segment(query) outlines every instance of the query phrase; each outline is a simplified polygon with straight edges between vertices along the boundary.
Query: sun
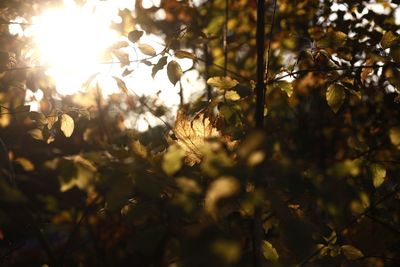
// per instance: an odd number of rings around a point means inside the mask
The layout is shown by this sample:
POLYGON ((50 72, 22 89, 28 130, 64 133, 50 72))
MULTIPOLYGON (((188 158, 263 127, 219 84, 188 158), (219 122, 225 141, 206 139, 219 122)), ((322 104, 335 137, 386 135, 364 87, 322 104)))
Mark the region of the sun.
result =
POLYGON ((118 34, 110 28, 112 22, 110 16, 106 16, 96 5, 88 3, 83 6, 76 5, 74 1, 70 1, 64 0, 64 5, 58 8, 48 10, 36 19, 32 34, 34 42, 38 52, 40 60, 40 64, 48 67, 47 73, 55 80, 57 89, 60 94, 72 94, 80 90, 84 79, 104 68, 100 63, 104 62, 104 53, 110 45, 118 39, 118 34))

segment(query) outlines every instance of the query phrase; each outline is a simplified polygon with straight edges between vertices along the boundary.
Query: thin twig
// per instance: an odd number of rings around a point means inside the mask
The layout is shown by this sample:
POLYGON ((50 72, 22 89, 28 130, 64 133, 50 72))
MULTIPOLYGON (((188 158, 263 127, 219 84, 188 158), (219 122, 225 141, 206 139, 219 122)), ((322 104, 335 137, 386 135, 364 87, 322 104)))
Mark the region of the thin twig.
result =
MULTIPOLYGON (((392 191, 389 192, 371 206, 367 208, 364 212, 361 213, 352 220, 338 231, 339 233, 343 233, 345 231, 353 225, 361 218, 366 215, 380 204, 397 194, 400 190, 400 185, 398 184, 397 184, 392 191)), ((318 255, 323 248, 324 247, 320 247, 312 252, 312 253, 303 259, 297 266, 297 267, 301 267, 305 265, 306 264, 317 255, 318 255)), ((327 244, 328 243, 332 241, 334 237, 333 236, 327 240, 327 244)))

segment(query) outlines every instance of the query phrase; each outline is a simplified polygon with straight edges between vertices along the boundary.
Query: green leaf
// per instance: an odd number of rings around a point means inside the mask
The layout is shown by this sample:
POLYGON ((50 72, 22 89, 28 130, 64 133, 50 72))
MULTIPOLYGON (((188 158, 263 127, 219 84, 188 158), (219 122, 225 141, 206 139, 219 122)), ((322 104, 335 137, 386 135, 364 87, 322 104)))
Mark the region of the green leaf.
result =
POLYGON ((380 164, 372 164, 370 167, 371 172, 372 176, 373 182, 374 187, 377 188, 382 185, 385 179, 386 175, 386 170, 384 166, 380 164))
POLYGON ((183 74, 181 67, 176 61, 173 60, 169 62, 167 68, 167 74, 170 81, 173 85, 177 85, 176 84, 180 79, 183 74))
POLYGON ((184 58, 188 58, 194 60, 196 60, 197 56, 193 53, 181 50, 179 50, 175 52, 175 57, 182 59, 184 58))
POLYGON ((144 32, 143 31, 135 30, 130 32, 129 31, 128 37, 129 41, 133 42, 131 43, 135 43, 143 36, 144 32))
POLYGON ((23 121, 27 116, 30 110, 30 105, 23 105, 18 107, 14 109, 14 111, 16 119, 19 121, 23 121))
POLYGON ((396 44, 400 39, 398 35, 390 31, 388 31, 382 36, 381 43, 382 48, 385 49, 389 48, 396 44))
POLYGON ((183 159, 185 155, 185 152, 179 145, 175 144, 169 147, 167 151, 164 155, 162 164, 162 168, 168 175, 172 175, 181 169, 183 163, 183 159))
POLYGON ((35 167, 32 162, 28 159, 26 158, 20 157, 15 159, 15 162, 22 166, 25 171, 32 171, 36 168, 35 167))
POLYGON ((279 256, 276 250, 270 242, 264 240, 262 246, 262 251, 264 258, 274 263, 278 262, 279 256))
POLYGON ((326 93, 326 97, 328 105, 330 106, 334 113, 337 113, 340 108, 344 102, 345 98, 345 90, 343 86, 339 84, 333 84, 329 86, 326 93))
POLYGON ((207 84, 214 87, 215 87, 219 89, 224 90, 230 89, 234 87, 240 83, 238 81, 227 76, 226 77, 218 76, 207 79, 207 84))
POLYGON ((74 120, 69 115, 64 113, 64 114, 61 115, 61 131, 63 132, 66 137, 70 137, 72 134, 74 130, 74 120))
POLYGON ((225 99, 232 101, 235 101, 240 100, 240 96, 236 91, 230 90, 228 91, 226 91, 225 95, 225 99))
POLYGON ((141 44, 138 45, 139 50, 144 54, 150 56, 156 56, 156 52, 154 48, 151 46, 150 45, 141 43, 141 44))
POLYGON ((349 260, 355 260, 364 257, 364 254, 358 249, 350 245, 343 245, 342 247, 341 245, 341 250, 345 257, 349 260))

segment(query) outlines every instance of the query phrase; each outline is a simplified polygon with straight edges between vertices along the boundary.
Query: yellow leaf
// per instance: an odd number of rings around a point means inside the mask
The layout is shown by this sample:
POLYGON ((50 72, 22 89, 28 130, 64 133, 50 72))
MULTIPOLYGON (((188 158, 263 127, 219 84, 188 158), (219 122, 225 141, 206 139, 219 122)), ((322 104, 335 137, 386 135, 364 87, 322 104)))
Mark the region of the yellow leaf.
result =
POLYGON ((231 78, 232 77, 225 76, 227 77, 213 77, 208 79, 207 82, 208 85, 215 87, 219 89, 224 90, 230 89, 234 87, 240 83, 236 80, 231 78))
POLYGON ((31 138, 33 138, 37 140, 43 140, 43 134, 41 130, 39 129, 33 129, 27 132, 33 137, 31 138))
POLYGON ((64 114, 61 115, 61 130, 64 134, 66 137, 70 137, 72 135, 74 128, 74 120, 69 115, 64 113, 64 114))
POLYGON ((326 97, 328 105, 330 106, 334 113, 337 113, 340 108, 342 105, 345 99, 345 91, 343 86, 339 84, 333 84, 329 86, 326 93, 326 97))
POLYGON ((176 123, 174 128, 174 132, 177 138, 177 143, 185 152, 185 163, 191 166, 195 164, 200 162, 203 156, 201 150, 206 144, 207 139, 213 137, 218 137, 222 135, 217 129, 213 127, 209 119, 205 118, 203 114, 199 115, 195 120, 189 121, 183 113, 179 111, 177 116, 176 123))
POLYGON ((35 167, 34 166, 32 162, 28 159, 24 158, 20 157, 22 158, 17 158, 16 157, 15 162, 21 165, 25 171, 33 171, 35 167))
POLYGON ((373 184, 375 188, 381 186, 385 179, 386 175, 386 170, 384 166, 380 164, 372 164, 370 167, 371 172, 373 181, 373 184))
POLYGON ((394 127, 389 130, 389 136, 391 143, 395 146, 399 147, 400 145, 400 127, 394 127))
POLYGON ((227 91, 226 91, 225 95, 225 99, 232 101, 236 101, 240 99, 240 95, 235 91, 231 90, 227 91))
POLYGON ((353 260, 361 258, 364 256, 362 252, 358 249, 350 245, 343 245, 342 247, 341 245, 341 250, 345 257, 349 260, 353 260))
POLYGON ((278 261, 279 257, 279 256, 276 250, 270 242, 264 240, 262 246, 262 252, 264 257, 268 260, 274 263, 278 261))
POLYGON ((240 185, 236 178, 229 176, 223 176, 212 182, 207 192, 205 199, 205 208, 210 214, 216 215, 217 204, 219 200, 230 197, 236 194, 240 190, 240 185))
POLYGON ((179 145, 175 144, 173 145, 169 146, 167 151, 164 155, 162 165, 163 170, 169 175, 172 175, 181 169, 182 165, 182 160, 185 155, 185 152, 179 145))

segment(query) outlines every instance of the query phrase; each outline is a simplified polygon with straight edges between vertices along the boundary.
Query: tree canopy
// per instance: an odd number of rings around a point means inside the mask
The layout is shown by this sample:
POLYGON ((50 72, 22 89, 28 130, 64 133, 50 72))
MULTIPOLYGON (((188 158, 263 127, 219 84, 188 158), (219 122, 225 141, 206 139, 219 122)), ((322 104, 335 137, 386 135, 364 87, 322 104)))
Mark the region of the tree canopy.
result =
MULTIPOLYGON (((396 0, 364 1, 346 0, 234 0, 194 1, 188 0, 130 1, 129 8, 121 8, 116 21, 111 26, 119 38, 103 51, 101 65, 116 67, 116 73, 109 74, 113 84, 102 84, 99 73, 89 74, 80 91, 69 95, 60 94, 54 77, 47 70, 53 66, 41 64, 30 30, 35 28, 35 19, 47 10, 63 6, 63 1, 34 0, 30 1, 8 0, 0 4, 0 266, 15 266, 267 266, 400 266, 400 29, 400 3, 396 0), (168 78, 158 93, 153 95, 138 93, 148 90, 142 83, 130 84, 131 75, 145 68, 154 79, 164 74, 168 78), (178 107, 172 107, 160 100, 160 94, 172 89, 177 91, 178 107), (106 86, 116 86, 119 90, 105 95, 106 86), (136 124, 140 120, 148 121, 148 126, 139 129, 136 124), (195 86, 188 74, 192 71, 198 75, 195 86), (158 36, 163 43, 149 41, 148 36, 158 36), (182 66, 183 59, 190 63, 188 69, 182 66), (17 26, 21 33, 12 30, 17 26)), ((95 1, 70 1, 81 7, 95 1)), ((68 46, 77 47, 78 40, 68 40, 68 46)), ((67 29, 74 32, 79 25, 72 24, 67 29)), ((50 41, 58 36, 46 36, 50 41)))

